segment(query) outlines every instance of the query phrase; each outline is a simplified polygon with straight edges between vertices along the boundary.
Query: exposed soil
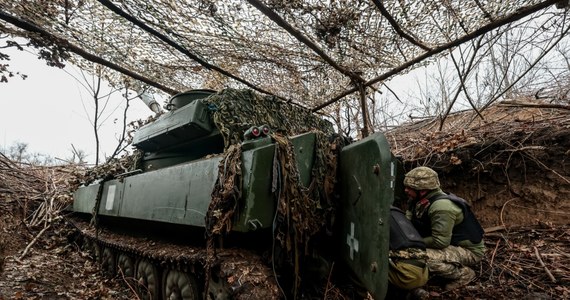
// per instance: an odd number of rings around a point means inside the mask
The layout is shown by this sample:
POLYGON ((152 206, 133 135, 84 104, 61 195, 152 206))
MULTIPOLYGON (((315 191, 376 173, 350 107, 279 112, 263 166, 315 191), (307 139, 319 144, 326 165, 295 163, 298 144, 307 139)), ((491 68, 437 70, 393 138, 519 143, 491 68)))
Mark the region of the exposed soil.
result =
MULTIPOLYGON (((570 299, 570 115, 567 109, 506 107, 499 106, 484 111, 485 122, 475 118, 471 112, 449 116, 443 131, 438 131, 436 122, 425 121, 408 125, 387 134, 394 153, 402 157, 406 170, 418 165, 431 166, 439 172, 444 190, 453 192, 471 201, 475 212, 486 229, 487 256, 477 271, 478 278, 461 290, 445 293, 433 282, 426 287, 433 299, 570 299), (470 122, 467 128, 459 127, 470 122)), ((71 228, 60 218, 54 215, 46 218, 31 213, 47 210, 41 206, 60 196, 69 197, 68 190, 75 185, 69 172, 53 171, 39 174, 36 170, 14 172, 14 165, 0 155, 0 299, 137 299, 131 288, 123 278, 107 278, 101 274, 91 257, 73 242, 71 228)), ((329 299, 348 299, 340 293, 329 292, 329 299)))
POLYGON ((570 291, 570 186, 570 107, 540 103, 505 102, 485 110, 479 115, 472 111, 453 114, 446 118, 444 125, 440 129, 440 120, 427 120, 403 126, 387 134, 394 153, 402 158, 406 171, 421 165, 429 166, 438 171, 443 190, 454 193, 468 200, 486 232, 487 257, 482 263, 476 281, 460 291, 441 293, 437 286, 431 285, 427 288, 434 298, 507 299, 570 299, 570 291))
POLYGON ((26 248, 40 231, 34 230, 29 230, 22 221, 22 212, 15 200, 7 202, 3 199, 0 203, 2 214, 0 218, 0 227, 2 231, 0 235, 0 261, 2 267, 0 277, 0 299, 133 299, 133 295, 125 284, 121 284, 121 280, 107 278, 102 275, 93 259, 85 252, 80 251, 77 245, 68 239, 71 233, 70 228, 61 221, 54 223, 51 229, 45 231, 24 257, 20 258, 26 248))
POLYGON ((504 103, 481 112, 482 120, 475 112, 469 111, 448 116, 442 129, 439 131, 439 120, 428 120, 401 127, 387 134, 388 139, 393 147, 392 151, 403 159, 407 170, 420 165, 430 166, 439 173, 442 187, 445 191, 452 192, 470 201, 479 219, 484 227, 501 226, 534 225, 538 221, 556 224, 568 224, 570 216, 570 109, 565 109, 536 107, 536 102, 530 107, 504 103))

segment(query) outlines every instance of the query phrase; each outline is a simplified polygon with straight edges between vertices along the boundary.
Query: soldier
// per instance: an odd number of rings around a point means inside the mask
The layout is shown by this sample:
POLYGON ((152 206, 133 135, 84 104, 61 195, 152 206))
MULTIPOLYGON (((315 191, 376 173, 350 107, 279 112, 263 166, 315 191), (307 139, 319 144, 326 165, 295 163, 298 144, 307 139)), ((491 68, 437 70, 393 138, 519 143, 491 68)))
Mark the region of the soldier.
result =
POLYGON ((466 201, 452 194, 446 194, 441 190, 438 175, 435 171, 427 167, 417 167, 406 174, 404 180, 405 192, 408 197, 408 209, 405 214, 412 222, 422 237, 427 247, 428 264, 430 275, 439 277, 448 281, 444 288, 449 291, 465 285, 475 278, 475 272, 468 266, 473 266, 479 263, 484 255, 485 248, 483 240, 483 230, 466 201))
POLYGON ((407 299, 429 299, 429 293, 421 288, 428 282, 428 273, 426 247, 421 236, 401 210, 392 205, 390 213, 390 236, 389 245, 390 249, 389 254, 389 271, 388 276, 390 284, 387 299, 401 299, 405 294, 407 299))

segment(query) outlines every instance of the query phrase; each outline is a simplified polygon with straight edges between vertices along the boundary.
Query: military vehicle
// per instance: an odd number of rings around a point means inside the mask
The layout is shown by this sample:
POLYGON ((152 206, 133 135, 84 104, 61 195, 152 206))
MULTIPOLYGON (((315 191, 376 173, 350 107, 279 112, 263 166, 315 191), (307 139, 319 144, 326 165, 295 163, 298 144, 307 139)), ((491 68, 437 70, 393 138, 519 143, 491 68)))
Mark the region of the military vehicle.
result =
POLYGON ((279 299, 308 297, 311 284, 321 285, 322 291, 334 272, 345 267, 375 299, 384 299, 387 289, 389 212, 397 187, 397 163, 384 136, 377 133, 353 143, 334 133, 332 125, 303 108, 268 96, 263 97, 247 90, 226 90, 221 91, 193 90, 173 96, 166 106, 169 110, 136 132, 132 143, 137 149, 133 164, 116 168, 95 181, 81 187, 74 193, 73 222, 81 233, 84 247, 90 250, 106 273, 127 278, 142 299, 279 299))

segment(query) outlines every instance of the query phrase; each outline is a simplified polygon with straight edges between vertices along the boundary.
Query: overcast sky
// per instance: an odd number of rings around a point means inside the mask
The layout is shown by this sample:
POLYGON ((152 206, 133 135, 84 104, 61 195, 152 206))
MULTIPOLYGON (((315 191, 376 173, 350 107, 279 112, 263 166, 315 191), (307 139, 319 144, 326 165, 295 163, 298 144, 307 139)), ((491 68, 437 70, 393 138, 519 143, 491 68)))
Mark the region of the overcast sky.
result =
MULTIPOLYGON (((87 160, 93 164, 95 157, 95 141, 91 124, 86 113, 93 113, 92 102, 88 92, 70 75, 63 70, 48 66, 34 55, 26 52, 2 49, 2 51, 11 56, 11 60, 7 62, 10 70, 25 73, 29 77, 24 80, 19 77, 10 77, 8 83, 0 83, 0 149, 5 149, 17 142, 28 143, 30 153, 40 153, 64 159, 71 157, 71 144, 87 153, 87 160)), ((103 124, 100 135, 102 139, 102 152, 110 155, 116 146, 116 136, 120 131, 122 108, 124 104, 122 98, 118 92, 112 99, 109 105, 108 111, 119 107, 103 124), (118 117, 119 122, 113 122, 118 117)), ((153 114, 140 100, 131 101, 130 120, 145 118, 153 114)), ((77 74, 74 69, 68 69, 70 73, 77 74)))

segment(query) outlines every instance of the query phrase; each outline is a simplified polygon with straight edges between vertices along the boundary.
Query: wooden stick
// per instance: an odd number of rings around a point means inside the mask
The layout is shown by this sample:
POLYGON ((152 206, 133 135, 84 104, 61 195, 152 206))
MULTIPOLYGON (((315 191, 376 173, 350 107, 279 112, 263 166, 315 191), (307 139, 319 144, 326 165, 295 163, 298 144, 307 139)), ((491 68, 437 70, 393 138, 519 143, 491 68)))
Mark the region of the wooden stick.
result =
POLYGON ((544 269, 547 274, 553 283, 556 283, 557 281, 550 271, 547 267, 542 260, 541 256, 537 248, 538 247, 533 247, 535 252, 535 254, 540 264, 544 269))
POLYGON ((334 265, 334 261, 331 266, 331 268, 329 272, 328 278, 325 290, 324 297, 323 299, 327 299, 327 295, 332 286, 331 283, 331 276, 333 271, 334 265))
POLYGON ((51 227, 51 224, 49 224, 43 228, 38 234, 27 246, 23 252, 18 259, 18 261, 21 261, 26 255, 30 249, 45 232, 47 230, 51 227))
POLYGON ((504 225, 498 225, 500 226, 496 226, 485 228, 484 230, 485 234, 493 232, 506 230, 506 226, 504 225))
POLYGON ((490 260, 490 267, 493 268, 493 264, 496 253, 497 255, 497 250, 501 240, 499 238, 496 243, 495 247, 490 260))
POLYGON ((123 268, 118 268, 118 271, 121 277, 124 282, 128 287, 132 293, 131 297, 132 296, 136 297, 132 299, 140 300, 136 292, 136 289, 130 284, 133 282, 134 278, 130 278, 133 280, 129 280, 125 275, 122 269, 123 268))
POLYGON ((507 227, 504 222, 503 217, 503 212, 507 204, 512 201, 517 199, 518 198, 513 198, 509 200, 504 203, 500 211, 500 221, 502 225, 502 226, 506 228, 507 227))

